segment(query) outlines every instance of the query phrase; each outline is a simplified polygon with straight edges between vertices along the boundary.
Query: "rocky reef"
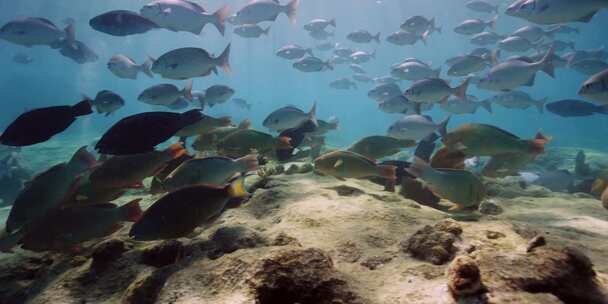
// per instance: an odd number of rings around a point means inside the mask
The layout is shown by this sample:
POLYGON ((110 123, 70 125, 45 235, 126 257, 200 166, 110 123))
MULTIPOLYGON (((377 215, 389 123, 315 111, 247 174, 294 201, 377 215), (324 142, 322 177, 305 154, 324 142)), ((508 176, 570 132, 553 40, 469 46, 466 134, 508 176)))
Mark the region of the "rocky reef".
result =
MULTIPOLYGON (((21 250, 0 256, 0 303, 231 303, 384 303, 607 303, 608 273, 608 214, 597 199, 568 194, 556 194, 537 186, 521 187, 520 183, 505 180, 487 181, 491 196, 480 207, 480 211, 465 217, 422 205, 399 194, 384 191, 384 187, 365 180, 341 181, 310 172, 295 170, 289 174, 277 174, 249 181, 258 187, 248 201, 229 209, 210 227, 201 228, 190 238, 169 241, 139 242, 128 239, 126 226, 107 239, 86 244, 78 255, 51 253, 36 254, 21 250)), ((158 196, 145 196, 143 206, 150 205, 158 196)), ((120 200, 128 201, 141 193, 131 193, 120 200)))

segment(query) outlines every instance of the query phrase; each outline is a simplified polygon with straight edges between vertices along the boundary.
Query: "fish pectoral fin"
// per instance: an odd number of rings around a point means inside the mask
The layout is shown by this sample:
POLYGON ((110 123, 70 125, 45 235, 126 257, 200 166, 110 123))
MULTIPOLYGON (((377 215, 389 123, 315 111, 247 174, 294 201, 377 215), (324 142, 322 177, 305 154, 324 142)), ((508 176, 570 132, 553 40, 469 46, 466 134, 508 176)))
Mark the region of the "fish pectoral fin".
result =
POLYGON ((339 159, 335 162, 334 167, 335 168, 341 167, 340 166, 344 163, 342 159, 339 159))
POLYGON ((166 16, 167 15, 169 15, 172 11, 172 9, 171 8, 167 8, 163 10, 162 13, 162 14, 166 16))

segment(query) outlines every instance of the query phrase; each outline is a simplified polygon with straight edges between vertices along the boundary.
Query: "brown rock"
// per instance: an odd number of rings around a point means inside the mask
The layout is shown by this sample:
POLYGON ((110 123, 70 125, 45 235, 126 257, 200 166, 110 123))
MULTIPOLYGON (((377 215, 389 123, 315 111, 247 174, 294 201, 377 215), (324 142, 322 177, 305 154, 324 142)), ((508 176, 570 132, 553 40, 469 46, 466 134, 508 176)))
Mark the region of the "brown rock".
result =
POLYGON ((497 239, 506 237, 506 235, 500 232, 494 231, 488 231, 490 230, 486 231, 486 237, 489 239, 497 239))
POLYGON ((456 299, 463 297, 470 296, 482 293, 484 290, 481 280, 480 271, 474 259, 468 256, 459 256, 454 259, 448 268, 447 273, 449 290, 456 299))
POLYGON ((362 262, 361 261, 361 265, 371 270, 374 270, 381 266, 390 262, 393 258, 394 257, 388 256, 373 256, 366 259, 362 262))
POLYGON ((446 220, 438 223, 434 226, 426 226, 419 230, 413 235, 400 243, 402 251, 410 253, 413 257, 427 261, 437 265, 444 264, 452 258, 457 249, 453 244, 462 232, 462 229, 459 224, 451 220, 446 220))
POLYGON ((360 303, 358 297, 348 290, 347 284, 338 274, 329 255, 319 249, 314 248, 302 249, 297 248, 279 251, 262 258, 256 265, 250 277, 247 281, 258 304, 290 303, 309 304, 360 303))
POLYGON ((141 263, 151 266, 158 267, 162 267, 168 265, 173 264, 179 260, 184 254, 184 247, 180 241, 174 240, 169 240, 161 243, 153 247, 145 249, 142 253, 141 258, 141 263))
POLYGON ((300 247, 301 245, 297 239, 283 232, 280 232, 275 238, 270 245, 275 246, 284 246, 291 245, 300 247))
POLYGON ((231 226, 229 227, 223 227, 219 229, 211 236, 211 240, 214 244, 214 249, 209 256, 211 258, 217 258, 227 253, 231 253, 239 249, 260 247, 266 245, 267 241, 255 231, 247 227, 241 226, 231 226))
POLYGON ((546 241, 544 237, 542 235, 538 235, 531 240, 529 242, 526 249, 526 252, 530 252, 534 250, 535 248, 544 246, 546 245, 546 241))
POLYGON ((340 259, 348 263, 354 263, 358 261, 361 257, 363 253, 362 252, 362 251, 357 244, 351 241, 346 241, 348 242, 341 243, 337 249, 337 254, 340 259))
POLYGON ((546 246, 537 248, 529 253, 518 253, 506 254, 497 252, 493 250, 482 250, 475 252, 475 259, 479 267, 484 284, 490 292, 514 292, 547 293, 555 296, 565 303, 608 304, 608 292, 597 283, 596 274, 589 259, 582 253, 572 248, 553 248, 546 246))
POLYGON ((167 274, 161 270, 156 270, 152 271, 146 271, 140 274, 131 284, 127 289, 123 297, 122 303, 127 304, 146 304, 155 303, 156 300, 167 278, 167 274))
POLYGON ((120 258, 127 249, 125 245, 124 241, 117 239, 110 239, 96 245, 93 251, 92 256, 93 261, 91 267, 95 269, 100 270, 106 267, 107 265, 120 258))

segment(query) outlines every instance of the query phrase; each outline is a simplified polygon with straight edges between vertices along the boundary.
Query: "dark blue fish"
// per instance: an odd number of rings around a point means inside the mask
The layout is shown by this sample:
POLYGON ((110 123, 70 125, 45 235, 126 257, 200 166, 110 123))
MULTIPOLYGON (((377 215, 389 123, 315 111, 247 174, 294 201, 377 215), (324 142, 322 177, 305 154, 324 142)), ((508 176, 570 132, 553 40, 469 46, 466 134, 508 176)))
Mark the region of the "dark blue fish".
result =
POLYGON ((76 63, 81 64, 98 61, 99 57, 92 49, 90 49, 87 45, 80 41, 74 41, 74 45, 70 45, 66 43, 60 50, 60 53, 64 56, 69 58, 75 61, 76 63))
POLYGON ((97 151, 102 154, 117 155, 127 155, 143 153, 154 151, 155 147, 171 138, 179 131, 185 127, 197 122, 202 119, 202 115, 199 110, 191 110, 181 114, 169 112, 149 112, 132 115, 121 120, 111 127, 102 137, 98 142, 95 147, 97 151))
POLYGON ((16 120, 12 122, 0 137, 0 144, 11 146, 27 146, 37 144, 48 140, 55 135, 60 133, 67 129, 79 116, 84 116, 93 113, 90 100, 84 100, 73 106, 57 106, 37 109, 22 114, 16 120))
POLYGON ((578 100, 562 100, 553 102, 546 105, 547 110, 553 113, 562 117, 579 117, 590 116, 596 114, 608 114, 608 106, 602 106, 596 105, 592 103, 587 102, 578 100))
POLYGON ((150 30, 159 28, 158 25, 134 12, 123 10, 114 10, 95 17, 90 20, 89 23, 92 28, 98 31, 115 36, 125 36, 144 33, 150 30))

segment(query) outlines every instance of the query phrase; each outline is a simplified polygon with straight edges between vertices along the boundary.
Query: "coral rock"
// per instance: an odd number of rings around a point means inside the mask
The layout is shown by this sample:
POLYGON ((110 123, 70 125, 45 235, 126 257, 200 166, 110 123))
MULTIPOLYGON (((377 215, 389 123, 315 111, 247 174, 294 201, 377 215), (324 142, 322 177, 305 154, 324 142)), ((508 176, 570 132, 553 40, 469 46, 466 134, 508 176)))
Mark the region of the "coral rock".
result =
POLYGON ((459 256, 454 259, 448 268, 447 272, 448 280, 448 286, 450 291, 455 298, 458 298, 462 296, 469 296, 477 294, 483 291, 483 286, 481 280, 480 271, 474 259, 468 256, 459 256))
POLYGON ((95 246, 94 250, 92 254, 92 268, 99 269, 104 267, 110 263, 120 258, 127 249, 124 242, 118 239, 110 239, 99 244, 95 246))
POLYGON ((168 240, 170 241, 165 241, 160 244, 153 247, 147 249, 142 252, 141 263, 145 264, 150 266, 161 267, 168 265, 173 264, 179 260, 184 254, 184 248, 181 242, 174 240, 168 240))
POLYGON ((484 284, 490 293, 514 291, 514 292, 547 293, 552 294, 565 303, 576 303, 603 304, 608 303, 608 292, 598 284, 595 272, 592 267, 592 262, 583 254, 574 248, 553 248, 545 246, 528 253, 503 254, 491 249, 475 252, 475 259, 480 269, 484 284))
POLYGON ((453 244, 457 239, 458 236, 462 233, 462 229, 458 223, 450 220, 446 220, 438 223, 434 226, 426 226, 404 241, 400 244, 402 251, 410 253, 413 257, 427 261, 437 265, 444 264, 452 258, 457 249, 453 244))
POLYGON ((360 303, 358 297, 348 290, 347 284, 338 274, 329 255, 315 247, 306 249, 290 249, 271 254, 261 259, 255 267, 248 282, 255 296, 257 303, 263 304, 280 303, 320 304, 341 303, 360 303))
POLYGON ((478 209, 480 213, 488 215, 498 215, 502 213, 503 213, 503 208, 490 201, 484 201, 480 204, 478 209))
POLYGON ((239 249, 246 248, 253 248, 267 245, 267 241, 255 231, 249 228, 242 226, 234 226, 232 227, 223 227, 219 229, 211 236, 211 241, 215 244, 215 249, 212 254, 211 258, 216 258, 224 254, 233 252, 239 249))
POLYGON ((530 252, 534 250, 534 249, 538 247, 545 246, 546 244, 546 242, 545 238, 541 235, 539 235, 535 237, 528 243, 526 250, 526 252, 530 252))
POLYGON ((164 271, 158 270, 153 271, 148 271, 144 272, 137 277, 135 281, 131 283, 131 284, 125 292, 122 303, 126 304, 144 304, 155 303, 157 297, 166 281, 167 275, 164 271))

